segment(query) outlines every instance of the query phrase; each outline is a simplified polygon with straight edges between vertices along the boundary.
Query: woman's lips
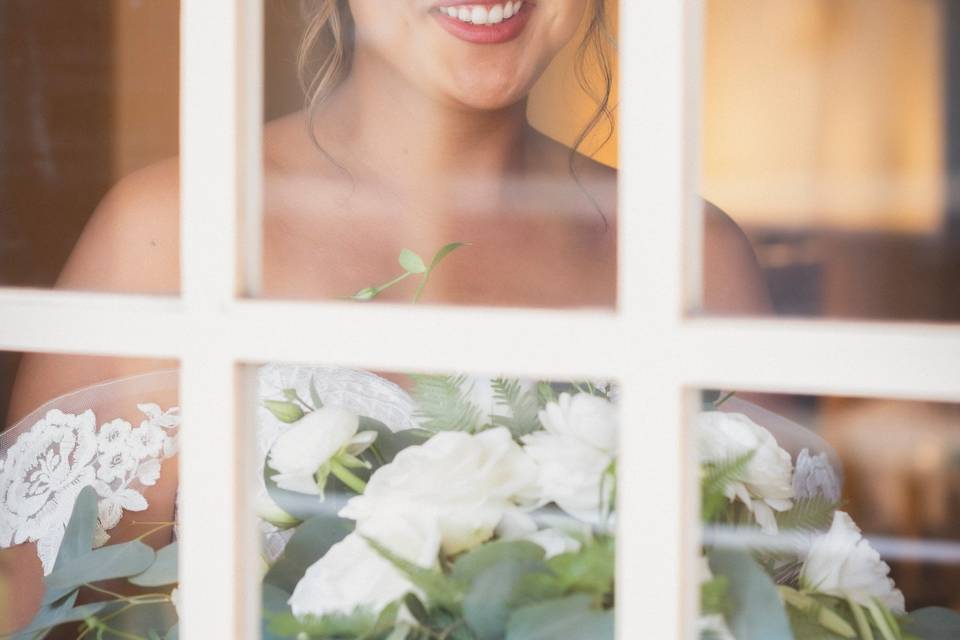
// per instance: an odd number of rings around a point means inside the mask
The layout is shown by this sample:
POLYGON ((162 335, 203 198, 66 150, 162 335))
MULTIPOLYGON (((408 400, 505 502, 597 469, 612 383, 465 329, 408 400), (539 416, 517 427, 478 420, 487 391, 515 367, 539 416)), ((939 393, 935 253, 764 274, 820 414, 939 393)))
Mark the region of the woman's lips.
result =
POLYGON ((444 29, 459 39, 476 44, 496 44, 506 42, 518 37, 526 25, 534 7, 530 0, 514 0, 493 4, 487 0, 480 0, 484 3, 456 4, 445 1, 431 12, 444 29))

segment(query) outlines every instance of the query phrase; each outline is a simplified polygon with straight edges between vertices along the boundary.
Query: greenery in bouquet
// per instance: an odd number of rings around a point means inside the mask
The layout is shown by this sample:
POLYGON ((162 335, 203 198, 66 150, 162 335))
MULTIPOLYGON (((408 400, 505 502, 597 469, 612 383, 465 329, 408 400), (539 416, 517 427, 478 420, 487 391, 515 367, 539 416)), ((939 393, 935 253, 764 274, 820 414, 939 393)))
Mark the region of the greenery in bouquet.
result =
MULTIPOLYGON (((618 419, 613 385, 587 382, 568 384, 454 376, 415 376, 416 428, 395 432, 376 420, 323 402, 313 383, 306 394, 290 388, 263 403, 280 432, 264 453, 257 508, 264 537, 262 632, 263 639, 394 640, 598 640, 614 637, 615 508, 618 419)), ((697 632, 702 640, 943 640, 960 638, 960 614, 938 607, 906 613, 904 598, 888 575, 890 570, 847 514, 839 509, 839 483, 825 454, 801 451, 795 462, 769 431, 742 414, 717 410, 729 395, 708 404, 696 419, 704 534, 697 632)), ((141 541, 149 533, 174 523, 156 523, 137 540, 105 546, 105 521, 95 488, 86 486, 78 496, 52 571, 47 575, 41 610, 16 639, 40 639, 55 630, 62 637, 155 640, 177 638, 177 542, 156 551, 141 541)), ((420 278, 413 301, 417 302, 433 270, 464 242, 441 247, 429 264, 406 248, 397 259, 404 272, 390 281, 358 291, 352 299, 366 302, 410 277, 420 278)))
MULTIPOLYGON (((258 509, 265 538, 284 537, 282 552, 263 551, 263 638, 399 640, 600 640, 614 637, 615 504, 618 419, 614 386, 590 383, 559 384, 446 376, 415 376, 416 428, 394 432, 378 421, 323 402, 313 384, 308 394, 290 388, 264 404, 281 431, 265 452, 258 509)), ((825 456, 801 452, 795 462, 769 431, 745 416, 708 405, 697 419, 704 531, 699 632, 701 639, 891 640, 960 638, 960 615, 944 609, 924 609, 908 614, 886 566, 839 504, 839 489, 825 456)), ((79 497, 36 620, 17 637, 39 638, 52 628, 75 628, 79 637, 155 639, 176 637, 176 543, 156 552, 138 541, 95 548, 97 496, 88 488, 79 497), (76 605, 80 588, 91 588, 103 601, 76 605), (114 585, 117 579, 135 586, 135 596, 114 585)))

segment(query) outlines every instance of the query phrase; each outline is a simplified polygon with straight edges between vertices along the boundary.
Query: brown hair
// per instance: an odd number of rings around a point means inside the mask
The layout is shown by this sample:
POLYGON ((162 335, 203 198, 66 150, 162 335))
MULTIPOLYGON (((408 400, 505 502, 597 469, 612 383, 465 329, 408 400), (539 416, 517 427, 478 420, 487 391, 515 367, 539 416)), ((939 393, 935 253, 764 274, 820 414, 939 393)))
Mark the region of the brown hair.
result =
MULTIPOLYGON (((308 23, 299 48, 297 60, 299 80, 304 93, 309 133, 318 148, 322 148, 315 136, 314 119, 319 108, 349 73, 352 60, 354 40, 354 24, 347 0, 301 0, 302 10, 308 23)), ((614 108, 610 101, 614 78, 609 51, 614 42, 607 20, 605 0, 592 0, 593 10, 585 35, 578 48, 575 74, 579 85, 595 102, 596 108, 588 122, 575 138, 569 159, 570 172, 606 222, 606 218, 596 201, 581 184, 575 166, 580 149, 594 130, 602 124, 606 124, 606 130, 594 152, 609 142, 615 130, 614 108), (599 71, 601 82, 598 87, 593 81, 595 71, 599 71)))

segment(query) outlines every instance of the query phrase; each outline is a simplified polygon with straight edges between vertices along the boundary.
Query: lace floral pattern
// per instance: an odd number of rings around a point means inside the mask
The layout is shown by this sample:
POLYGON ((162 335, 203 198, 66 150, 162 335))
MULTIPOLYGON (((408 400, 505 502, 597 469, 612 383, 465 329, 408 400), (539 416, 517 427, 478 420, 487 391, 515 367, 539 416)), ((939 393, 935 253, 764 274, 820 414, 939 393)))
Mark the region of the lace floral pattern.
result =
POLYGON ((176 429, 181 422, 177 408, 164 411, 156 404, 141 404, 137 407, 145 417, 137 427, 122 419, 111 420, 98 428, 94 411, 72 414, 53 409, 19 437, 0 462, 0 548, 34 540, 46 575, 51 570, 77 495, 85 486, 93 486, 99 495, 99 520, 95 544, 103 545, 109 538, 107 531, 116 526, 125 511, 141 511, 148 507, 140 488, 155 484, 160 476, 161 460, 175 454, 177 448, 176 429))

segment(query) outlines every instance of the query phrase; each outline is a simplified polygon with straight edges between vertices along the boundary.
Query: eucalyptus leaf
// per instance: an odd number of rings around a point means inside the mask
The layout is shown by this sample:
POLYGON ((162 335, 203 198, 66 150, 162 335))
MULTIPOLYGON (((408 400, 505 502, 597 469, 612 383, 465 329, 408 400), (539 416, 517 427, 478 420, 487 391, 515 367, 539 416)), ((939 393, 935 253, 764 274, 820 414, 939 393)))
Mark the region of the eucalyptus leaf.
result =
POLYGON ((282 555, 270 569, 262 581, 266 584, 273 585, 291 594, 308 567, 325 555, 332 546, 341 540, 353 530, 353 522, 331 514, 317 516, 306 521, 297 528, 285 547, 282 555))
POLYGON ((747 552, 737 549, 713 549, 708 552, 709 563, 714 575, 726 577, 729 585, 728 594, 731 612, 727 618, 731 631, 738 640, 794 640, 787 614, 773 581, 747 552))
POLYGON ((527 541, 495 541, 479 546, 459 557, 454 563, 450 573, 452 579, 463 585, 469 585, 481 574, 497 564, 508 562, 525 563, 542 561, 544 557, 544 549, 537 544, 527 541))
POLYGON ((271 413, 275 417, 282 422, 287 423, 293 423, 299 420, 305 415, 301 407, 295 403, 288 401, 265 400, 263 404, 271 413))
POLYGON ((918 637, 922 640, 955 640, 960 637, 960 613, 949 609, 938 607, 928 607, 913 611, 906 619, 903 625, 903 631, 918 637))
POLYGON ((415 274, 420 274, 427 271, 427 267, 422 258, 412 250, 404 248, 399 255, 398 262, 407 272, 415 274))
POLYGON ((110 619, 108 624, 112 628, 122 632, 138 636, 144 634, 148 630, 168 630, 177 623, 178 619, 175 607, 170 602, 154 602, 123 609, 110 619))
POLYGON ((67 596, 65 600, 54 605, 45 605, 41 607, 27 626, 13 635, 13 640, 25 640, 34 638, 39 632, 53 627, 65 620, 68 615, 72 611, 78 595, 76 590, 67 596))
POLYGON ((591 598, 587 595, 582 594, 528 606, 516 610, 509 616, 505 640, 605 640, 614 638, 614 614, 612 610, 595 609, 591 607, 591 598))
POLYGON ((132 584, 149 587, 167 585, 176 583, 178 579, 177 567, 178 543, 174 542, 156 552, 155 560, 144 572, 129 579, 132 584))
POLYGON ((479 640, 496 640, 503 637, 505 632, 514 592, 523 577, 533 571, 545 571, 545 566, 542 561, 522 562, 507 560, 488 568, 474 579, 464 599, 463 610, 466 621, 479 640))
POLYGON ((54 588, 75 588, 89 583, 118 578, 124 578, 140 574, 153 563, 155 556, 153 549, 138 540, 124 543, 102 547, 72 560, 64 566, 56 568, 46 579, 47 586, 54 588))
POLYGON ((358 431, 373 431, 377 432, 376 445, 384 460, 384 464, 390 463, 400 451, 410 446, 423 444, 432 434, 418 429, 412 429, 393 431, 381 422, 366 416, 360 416, 358 431))
POLYGON ((95 490, 91 485, 82 489, 75 500, 70 520, 67 524, 54 566, 55 569, 64 563, 90 552, 93 546, 93 539, 97 524, 98 510, 98 498, 95 490))

